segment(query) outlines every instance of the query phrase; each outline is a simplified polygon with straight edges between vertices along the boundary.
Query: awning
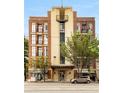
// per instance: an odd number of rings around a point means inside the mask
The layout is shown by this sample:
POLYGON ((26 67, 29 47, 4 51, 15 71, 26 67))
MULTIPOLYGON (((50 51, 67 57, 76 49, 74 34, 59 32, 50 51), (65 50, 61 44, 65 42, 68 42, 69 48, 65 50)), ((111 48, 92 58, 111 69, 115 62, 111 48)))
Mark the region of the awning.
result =
POLYGON ((52 68, 74 68, 74 65, 67 65, 63 64, 65 65, 62 64, 60 65, 51 65, 52 68))
POLYGON ((89 73, 88 69, 82 69, 82 73, 89 73))
POLYGON ((90 69, 90 73, 95 73, 96 71, 96 69, 90 69))
POLYGON ((41 73, 42 70, 40 69, 30 69, 28 70, 32 73, 41 73))

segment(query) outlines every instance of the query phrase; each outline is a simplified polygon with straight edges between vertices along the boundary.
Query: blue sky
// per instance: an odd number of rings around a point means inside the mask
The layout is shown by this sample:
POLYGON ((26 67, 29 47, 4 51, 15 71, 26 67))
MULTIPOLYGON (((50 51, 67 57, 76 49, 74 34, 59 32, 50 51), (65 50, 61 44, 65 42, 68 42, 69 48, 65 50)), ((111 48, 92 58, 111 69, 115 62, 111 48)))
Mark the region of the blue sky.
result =
MULTIPOLYGON (((29 16, 47 16, 47 11, 51 9, 54 6, 61 6, 61 0, 24 0, 24 33, 27 37, 28 35, 28 22, 29 16)), ((99 28, 99 0, 63 0, 63 6, 70 6, 74 9, 73 10, 77 11, 77 15, 82 17, 89 16, 89 17, 91 16, 96 18, 96 34, 98 37, 99 30, 98 32, 99 28)))

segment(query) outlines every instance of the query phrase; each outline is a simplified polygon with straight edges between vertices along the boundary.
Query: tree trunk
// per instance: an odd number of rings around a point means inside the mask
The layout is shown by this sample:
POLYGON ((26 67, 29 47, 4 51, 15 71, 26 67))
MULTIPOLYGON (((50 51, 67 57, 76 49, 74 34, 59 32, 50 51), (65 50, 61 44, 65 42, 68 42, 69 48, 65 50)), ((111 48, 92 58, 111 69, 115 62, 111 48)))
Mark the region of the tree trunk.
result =
POLYGON ((44 67, 44 83, 45 81, 45 65, 44 67))
POLYGON ((79 65, 78 67, 78 79, 79 77, 79 65))
POLYGON ((81 58, 81 71, 82 73, 83 65, 83 58, 81 58))
POLYGON ((77 71, 78 69, 77 74, 77 78, 79 78, 79 68, 80 68, 79 64, 79 60, 77 60, 77 71))

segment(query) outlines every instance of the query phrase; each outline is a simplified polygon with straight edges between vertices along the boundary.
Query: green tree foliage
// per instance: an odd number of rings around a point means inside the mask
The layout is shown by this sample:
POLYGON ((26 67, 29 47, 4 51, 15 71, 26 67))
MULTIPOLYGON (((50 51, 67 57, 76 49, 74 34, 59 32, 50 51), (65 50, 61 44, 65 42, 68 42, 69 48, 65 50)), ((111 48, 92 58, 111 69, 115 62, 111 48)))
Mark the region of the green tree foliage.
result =
POLYGON ((60 50, 62 57, 63 55, 66 59, 67 60, 69 61, 77 67, 78 64, 78 70, 80 66, 81 70, 85 67, 87 67, 88 68, 90 64, 90 60, 94 58, 98 58, 99 52, 99 47, 98 49, 99 41, 95 38, 94 37, 91 32, 86 33, 88 34, 83 34, 79 32, 75 32, 70 38, 68 38, 66 43, 62 43, 60 44, 61 52, 60 50))
POLYGON ((24 38, 24 70, 25 80, 26 80, 28 69, 28 39, 24 38))
POLYGON ((48 57, 43 58, 43 56, 42 56, 40 57, 39 57, 38 61, 37 68, 39 68, 43 74, 44 78, 44 82, 45 82, 45 78, 46 70, 47 70, 49 65, 48 58, 48 57), (44 60, 43 61, 43 59, 44 59, 44 60))
POLYGON ((27 64, 28 60, 28 58, 27 60, 28 56, 28 41, 25 37, 24 39, 24 62, 26 62, 27 64))

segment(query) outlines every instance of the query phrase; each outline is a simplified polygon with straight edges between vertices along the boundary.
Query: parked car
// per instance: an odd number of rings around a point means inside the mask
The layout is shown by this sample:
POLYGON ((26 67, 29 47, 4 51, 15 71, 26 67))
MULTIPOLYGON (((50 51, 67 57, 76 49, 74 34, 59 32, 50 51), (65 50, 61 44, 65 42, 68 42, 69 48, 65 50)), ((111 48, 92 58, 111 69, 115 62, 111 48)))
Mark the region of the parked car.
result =
POLYGON ((91 81, 89 76, 81 76, 81 77, 73 79, 70 80, 71 83, 90 83, 91 81))

